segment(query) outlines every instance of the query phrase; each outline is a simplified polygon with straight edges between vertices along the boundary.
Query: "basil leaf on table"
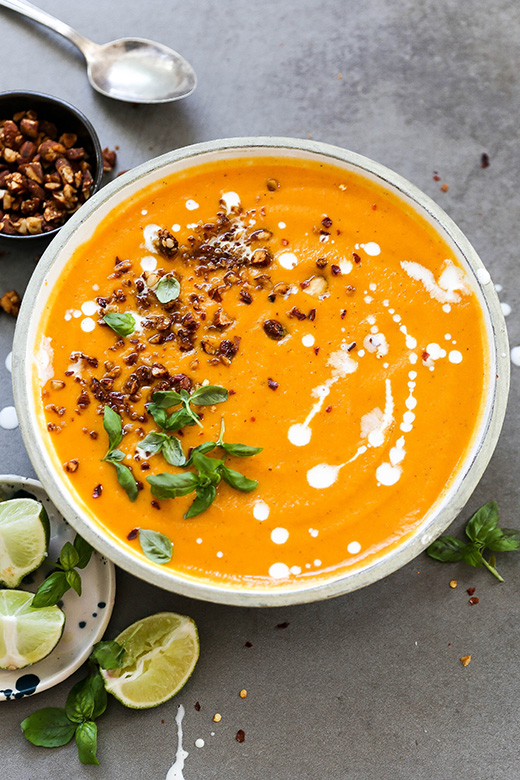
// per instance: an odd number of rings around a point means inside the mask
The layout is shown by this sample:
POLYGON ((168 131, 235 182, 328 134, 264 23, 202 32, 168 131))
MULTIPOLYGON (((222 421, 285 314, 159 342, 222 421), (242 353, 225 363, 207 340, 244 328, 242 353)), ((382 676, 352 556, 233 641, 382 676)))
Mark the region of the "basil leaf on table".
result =
POLYGON ((56 605, 62 598, 64 594, 68 591, 70 587, 67 581, 65 572, 57 571, 48 576, 39 587, 37 592, 33 598, 31 606, 38 608, 46 607, 56 605))
POLYGON ((92 721, 86 721, 77 726, 75 735, 78 752, 78 756, 81 763, 87 765, 100 765, 96 755, 97 749, 97 725, 92 721))
POLYGON ((173 552, 173 544, 170 539, 163 534, 149 529, 139 529, 139 540, 144 554, 151 560, 156 563, 161 564, 167 563, 171 560, 173 552))
POLYGON ((102 669, 110 670, 120 668, 123 664, 126 651, 124 647, 114 640, 100 641, 94 644, 89 660, 95 661, 102 669))
POLYGON ((103 317, 104 322, 119 336, 124 337, 131 335, 134 332, 136 323, 134 318, 130 313, 108 312, 103 317))
POLYGON ((75 590, 79 597, 82 595, 82 586, 81 577, 78 572, 74 569, 65 572, 65 577, 68 585, 75 590))
POLYGON ((22 721, 21 727, 27 740, 37 746, 50 747, 60 747, 70 742, 76 730, 76 723, 71 722, 67 716, 65 709, 53 707, 49 707, 38 710, 30 715, 22 721))
POLYGON ((67 572, 72 569, 78 564, 79 560, 79 554, 77 550, 68 540, 64 545, 60 553, 59 561, 64 570, 67 572))
POLYGON ((497 528, 499 518, 498 509, 496 502, 488 502, 475 513, 466 525, 465 533, 471 541, 477 541, 485 543, 487 535, 492 531, 497 528))
POLYGON ((94 695, 90 685, 90 678, 88 677, 73 686, 69 693, 66 702, 65 709, 68 719, 76 723, 81 723, 86 720, 90 720, 93 716, 95 705, 94 695))
POLYGON ((427 550, 429 556, 437 560, 445 562, 453 562, 462 560, 466 546, 466 543, 457 538, 449 536, 442 536, 430 545, 427 550))
POLYGON ((78 553, 79 558, 77 563, 76 568, 82 569, 86 567, 90 560, 93 553, 93 549, 91 545, 83 539, 80 535, 76 534, 74 541, 74 546, 78 553))

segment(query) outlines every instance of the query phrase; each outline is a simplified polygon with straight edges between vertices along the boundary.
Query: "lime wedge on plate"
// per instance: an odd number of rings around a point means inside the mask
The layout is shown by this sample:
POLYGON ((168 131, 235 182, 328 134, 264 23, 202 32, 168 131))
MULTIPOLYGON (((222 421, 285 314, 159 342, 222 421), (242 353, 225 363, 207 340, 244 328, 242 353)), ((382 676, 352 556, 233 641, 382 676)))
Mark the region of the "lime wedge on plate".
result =
POLYGON ((0 586, 15 588, 19 585, 24 577, 38 568, 46 557, 50 531, 49 521, 45 509, 38 501, 28 498, 17 498, 0 503, 0 586))
POLYGON ((199 657, 199 643, 196 625, 191 618, 173 613, 158 613, 138 621, 127 628, 114 640, 124 646, 126 652, 122 667, 114 670, 101 670, 106 690, 126 706, 137 709, 153 707, 163 703, 175 695, 184 685, 191 675, 199 657))
POLYGON ((35 609, 31 605, 34 594, 23 591, 13 590, 1 590, 0 595, 0 669, 19 669, 39 661, 49 655, 61 638, 65 622, 65 615, 57 606, 35 609))

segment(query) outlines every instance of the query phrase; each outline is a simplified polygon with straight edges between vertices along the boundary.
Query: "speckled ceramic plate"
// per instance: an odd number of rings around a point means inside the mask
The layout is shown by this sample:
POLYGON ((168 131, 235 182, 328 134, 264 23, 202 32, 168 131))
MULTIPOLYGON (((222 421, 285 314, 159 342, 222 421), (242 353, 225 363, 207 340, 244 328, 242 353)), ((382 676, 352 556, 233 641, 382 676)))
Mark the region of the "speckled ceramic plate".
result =
MULTIPOLYGON (((81 573, 83 590, 81 598, 72 589, 63 596, 63 607, 66 617, 65 627, 61 640, 49 656, 37 663, 17 671, 0 670, 0 700, 16 699, 43 691, 65 680, 87 659, 93 644, 103 636, 110 618, 115 598, 115 572, 113 564, 95 551, 88 565, 81 573)), ((29 493, 44 505, 49 517, 51 530, 48 561, 56 560, 65 541, 73 541, 75 532, 56 510, 40 483, 35 480, 12 475, 0 476, 0 499, 11 498, 19 489, 29 493)), ((35 592, 52 567, 44 563, 33 575, 29 575, 20 588, 35 592)))

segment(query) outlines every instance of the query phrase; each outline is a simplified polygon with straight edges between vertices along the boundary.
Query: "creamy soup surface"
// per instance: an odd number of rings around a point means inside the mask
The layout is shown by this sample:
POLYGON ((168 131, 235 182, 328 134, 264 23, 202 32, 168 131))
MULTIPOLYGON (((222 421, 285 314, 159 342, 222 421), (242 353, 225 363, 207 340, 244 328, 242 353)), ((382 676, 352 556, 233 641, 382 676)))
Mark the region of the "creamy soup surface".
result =
POLYGON ((293 586, 336 576, 373 561, 411 535, 452 483, 473 440, 482 412, 488 359, 482 312, 469 280, 446 243, 406 204, 366 178, 324 164, 256 157, 203 165, 166 178, 118 207, 74 254, 53 293, 41 331, 35 365, 35 386, 47 450, 87 513, 136 556, 144 556, 139 528, 159 532, 174 544, 170 562, 162 563, 180 575, 229 586, 293 586), (201 512, 185 519, 198 492, 167 499, 152 493, 154 476, 192 473, 192 487, 208 465, 212 477, 199 487, 201 512), (172 417, 183 406, 166 404, 166 392, 187 396, 208 385, 226 388, 228 400, 191 408, 200 420, 176 429, 172 417), (118 482, 119 466, 104 460, 110 440, 103 426, 106 406, 118 415, 123 432, 118 463, 126 467, 127 489, 118 482), (239 458, 236 448, 201 450, 207 460, 172 466, 202 444, 221 441, 263 449, 239 458), (122 336, 106 324, 119 314, 129 330, 122 336), (150 414, 152 395, 166 406, 150 414), (153 453, 142 447, 155 431, 153 453))

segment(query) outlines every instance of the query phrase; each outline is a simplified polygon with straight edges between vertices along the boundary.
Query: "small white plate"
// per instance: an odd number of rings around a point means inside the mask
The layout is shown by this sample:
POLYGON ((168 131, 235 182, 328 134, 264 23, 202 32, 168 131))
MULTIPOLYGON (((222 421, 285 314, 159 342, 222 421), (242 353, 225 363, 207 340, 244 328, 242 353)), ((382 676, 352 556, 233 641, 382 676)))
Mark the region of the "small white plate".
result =
MULTIPOLYGON (((82 580, 82 597, 70 590, 64 595, 62 607, 66 617, 64 632, 59 643, 49 656, 37 663, 20 670, 12 671, 0 670, 0 701, 21 698, 47 689, 65 680, 88 658, 93 644, 102 638, 110 618, 115 598, 115 572, 113 564, 95 551, 87 567, 80 572, 82 580)), ((35 592, 43 580, 52 570, 51 563, 57 560, 62 547, 66 541, 73 541, 76 534, 57 511, 39 482, 32 479, 12 475, 0 476, 0 499, 9 498, 19 490, 24 490, 44 505, 49 517, 51 534, 47 561, 19 587, 24 590, 35 592)))

